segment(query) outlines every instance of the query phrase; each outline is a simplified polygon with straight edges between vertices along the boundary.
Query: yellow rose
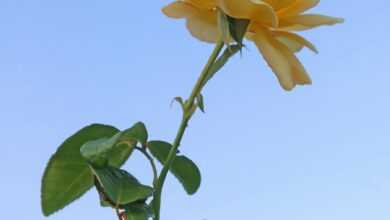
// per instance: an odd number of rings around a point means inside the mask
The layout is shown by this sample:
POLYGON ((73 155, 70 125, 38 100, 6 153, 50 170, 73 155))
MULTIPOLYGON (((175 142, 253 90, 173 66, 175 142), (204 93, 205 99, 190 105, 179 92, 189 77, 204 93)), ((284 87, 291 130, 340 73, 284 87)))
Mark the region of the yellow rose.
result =
POLYGON ((194 37, 202 41, 210 43, 214 43, 218 41, 221 35, 218 24, 218 8, 226 14, 234 18, 251 20, 246 37, 255 43, 262 55, 277 77, 282 87, 286 90, 291 90, 297 85, 311 84, 311 80, 303 66, 297 58, 294 53, 300 51, 303 47, 307 47, 313 51, 317 52, 316 48, 308 41, 293 32, 305 30, 324 25, 331 25, 343 22, 343 19, 315 14, 302 14, 306 11, 316 6, 321 0, 211 0, 178 0, 163 8, 163 12, 168 16, 174 18, 182 18, 186 19, 187 28, 194 37))

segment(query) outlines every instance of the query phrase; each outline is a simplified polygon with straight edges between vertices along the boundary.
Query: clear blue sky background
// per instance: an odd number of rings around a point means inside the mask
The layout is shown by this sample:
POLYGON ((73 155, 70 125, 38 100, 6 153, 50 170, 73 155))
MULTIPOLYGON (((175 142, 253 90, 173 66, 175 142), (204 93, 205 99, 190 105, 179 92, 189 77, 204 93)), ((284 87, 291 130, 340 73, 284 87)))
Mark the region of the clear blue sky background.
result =
MULTIPOLYGON (((184 139, 181 151, 198 163, 203 175, 202 186, 198 194, 192 197, 187 196, 171 175, 164 194, 163 219, 176 220, 262 219, 273 220, 345 220, 390 219, 390 154, 389 53, 390 49, 389 16, 390 3, 386 0, 362 1, 324 0, 315 11, 346 18, 346 24, 322 28, 303 34, 316 44, 320 52, 318 56, 304 50, 300 56, 315 82, 312 86, 299 88, 290 93, 283 92, 253 45, 249 44, 242 57, 236 56, 205 90, 206 114, 199 114, 194 118, 184 139)), ((62 141, 80 128, 94 122, 111 124, 123 129, 142 119, 147 125, 152 139, 173 140, 179 121, 179 107, 169 107, 171 99, 179 94, 186 97, 213 46, 193 40, 184 28, 183 22, 167 19, 160 12, 160 8, 170 1, 137 1, 131 0, 103 1, 0 0, 0 132, 1 136, 0 183, 0 219, 44 219, 40 210, 40 179, 48 159, 62 141)), ((86 196, 50 218, 54 220, 116 219, 110 209, 100 209, 95 191, 90 191, 86 196)), ((124 166, 146 183, 151 179, 147 165, 137 156, 124 166)))

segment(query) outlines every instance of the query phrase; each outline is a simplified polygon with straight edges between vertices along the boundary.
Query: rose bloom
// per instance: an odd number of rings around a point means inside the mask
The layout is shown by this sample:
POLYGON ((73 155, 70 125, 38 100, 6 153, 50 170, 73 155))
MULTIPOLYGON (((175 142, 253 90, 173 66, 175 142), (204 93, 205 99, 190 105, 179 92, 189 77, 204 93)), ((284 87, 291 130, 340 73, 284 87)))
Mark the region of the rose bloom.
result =
POLYGON ((179 0, 170 4, 163 8, 163 12, 171 18, 186 19, 186 24, 187 28, 194 37, 202 41, 210 43, 215 43, 220 39, 221 35, 218 23, 218 8, 226 14, 233 18, 250 20, 250 24, 247 31, 246 38, 254 42, 262 55, 277 77, 282 87, 286 90, 291 90, 297 85, 311 84, 311 80, 304 67, 294 54, 300 51, 304 46, 317 53, 315 46, 305 39, 293 32, 306 30, 325 25, 332 25, 338 23, 342 23, 344 19, 315 14, 302 14, 306 11, 316 6, 321 0, 215 0, 179 0))

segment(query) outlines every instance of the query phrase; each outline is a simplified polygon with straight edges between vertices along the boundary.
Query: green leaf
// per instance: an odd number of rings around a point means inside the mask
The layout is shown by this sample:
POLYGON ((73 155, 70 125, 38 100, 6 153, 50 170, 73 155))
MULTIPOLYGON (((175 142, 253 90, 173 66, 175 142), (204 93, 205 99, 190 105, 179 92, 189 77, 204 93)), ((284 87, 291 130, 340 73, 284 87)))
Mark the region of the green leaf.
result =
MULTIPOLYGON (((122 134, 122 132, 117 133, 117 134, 110 138, 102 138, 88 142, 83 145, 80 150, 81 155, 89 162, 96 166, 104 166, 108 164, 108 159, 114 147, 117 143, 122 134)), ((132 146, 134 145, 133 143, 132 146)))
POLYGON ((103 207, 108 207, 115 208, 115 205, 113 203, 108 197, 105 193, 103 188, 100 184, 98 180, 95 175, 94 180, 94 184, 99 196, 100 201, 100 205, 103 207))
POLYGON ((222 39, 227 45, 230 41, 231 43, 231 37, 232 37, 230 33, 230 25, 228 17, 222 10, 218 10, 218 16, 217 18, 219 30, 222 37, 222 39))
POLYGON ((132 153, 136 144, 136 142, 129 142, 125 143, 121 142, 123 143, 117 143, 111 150, 110 157, 109 155, 108 161, 108 165, 114 167, 121 167, 128 159, 132 153))
POLYGON ((231 17, 227 15, 226 15, 228 23, 229 23, 229 29, 231 37, 233 38, 238 45, 242 47, 243 45, 243 40, 247 31, 250 21, 251 20, 245 19, 239 19, 231 17))
POLYGON ((149 218, 149 217, 146 211, 141 209, 133 209, 126 211, 126 220, 148 220, 149 218))
MULTIPOLYGON (((190 195, 192 195, 196 193, 200 186, 201 180, 201 176, 200 172, 198 168, 193 161, 184 156, 176 156, 175 160, 174 160, 170 170, 175 177, 180 181, 184 188, 186 192, 190 195)), ((152 141, 148 143, 148 148, 154 157, 158 159, 160 163, 164 164, 168 156, 171 149, 172 149, 172 145, 166 142, 160 141, 152 141)))
POLYGON ((112 207, 108 200, 103 197, 103 194, 99 193, 100 203, 101 206, 104 207, 110 207, 115 208, 113 207, 112 207))
POLYGON ((126 220, 146 220, 153 217, 153 211, 151 207, 144 203, 134 203, 126 206, 125 211, 126 209, 126 220))
POLYGON ((120 139, 125 141, 127 140, 131 140, 131 139, 135 140, 139 142, 143 145, 146 145, 148 137, 148 133, 146 127, 143 122, 138 122, 132 127, 131 128, 124 131, 123 132, 120 139))
POLYGON ((228 45, 235 41, 238 45, 242 47, 243 45, 243 40, 247 31, 248 27, 250 23, 250 20, 246 19, 239 19, 231 17, 223 12, 222 10, 218 10, 218 25, 220 33, 224 42, 228 45))
POLYGON ((90 166, 99 183, 104 191, 104 192, 115 205, 123 205, 131 203, 142 199, 146 199, 147 197, 151 196, 153 192, 153 188, 140 184, 136 178, 129 173, 124 170, 112 167, 105 167, 101 168, 90 166))
POLYGON ((82 156, 89 162, 95 166, 100 166, 100 167, 108 165, 113 166, 117 166, 122 165, 117 163, 117 161, 127 160, 128 155, 130 155, 132 151, 138 142, 144 144, 147 140, 148 136, 144 123, 138 122, 132 127, 122 132, 117 133, 116 135, 110 138, 103 138, 96 140, 90 141, 86 143, 81 147, 80 151, 82 156))
POLYGON ((205 113, 204 100, 203 96, 204 95, 200 94, 196 97, 197 103, 197 105, 202 112, 205 113))
POLYGON ((185 103, 182 97, 176 97, 172 100, 171 105, 172 106, 174 102, 175 102, 179 103, 183 111, 184 111, 185 107, 185 103))
MULTIPOLYGON (((41 202, 42 210, 45 216, 48 216, 61 209, 80 197, 89 189, 93 186, 93 178, 87 163, 80 153, 80 149, 82 145, 89 141, 104 138, 108 138, 116 134, 119 130, 111 126, 98 124, 94 124, 82 129, 68 139, 60 146, 55 154, 51 158, 45 170, 42 181, 41 192, 41 202)), ((122 164, 122 161, 117 161, 117 164, 122 164)))

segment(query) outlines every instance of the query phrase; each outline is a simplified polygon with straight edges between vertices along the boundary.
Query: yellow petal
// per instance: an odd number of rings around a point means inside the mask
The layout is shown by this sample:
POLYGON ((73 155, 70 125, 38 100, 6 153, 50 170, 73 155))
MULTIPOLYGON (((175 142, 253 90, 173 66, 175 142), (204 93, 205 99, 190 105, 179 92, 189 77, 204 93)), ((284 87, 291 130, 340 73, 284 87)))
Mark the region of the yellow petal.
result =
POLYGON ((315 14, 304 14, 306 15, 301 15, 288 17, 284 18, 280 21, 280 28, 278 29, 289 31, 301 31, 311 29, 319 26, 328 25, 332 25, 345 22, 344 21, 344 19, 340 18, 333 17, 315 14))
POLYGON ((162 10, 165 15, 172 18, 184 18, 189 17, 193 15, 199 10, 192 5, 188 3, 180 1, 176 1, 164 7, 163 8, 162 10))
POLYGON ((217 17, 216 13, 210 10, 201 10, 193 5, 187 2, 180 1, 176 1, 163 8, 162 11, 168 16, 174 18, 186 18, 186 24, 187 28, 194 37, 202 41, 206 42, 213 43, 217 42, 219 35, 219 30, 217 24, 217 17))
POLYGON ((295 2, 297 0, 262 0, 267 3, 273 7, 275 11, 279 10, 288 6, 295 2))
POLYGON ((202 41, 210 43, 214 43, 218 41, 220 33, 218 26, 216 13, 214 13, 210 11, 202 11, 198 13, 197 13, 193 16, 187 18, 187 20, 186 24, 188 29, 192 35, 193 36, 198 39, 202 41))
POLYGON ((275 74, 279 81, 279 82, 284 89, 288 91, 292 90, 295 86, 295 85, 292 73, 292 69, 288 60, 284 53, 280 49, 275 46, 278 43, 269 32, 270 31, 260 28, 253 34, 251 34, 250 39, 254 41, 260 52, 272 70, 275 74))
POLYGON ((283 31, 273 31, 274 34, 276 38, 287 46, 290 50, 294 52, 298 52, 304 47, 306 47, 313 51, 313 52, 318 53, 318 51, 314 45, 310 42, 301 36, 298 35, 294 33, 283 31))
MULTIPOLYGON (((294 85, 299 85, 312 84, 310 77, 304 67, 299 60, 294 54, 294 52, 290 50, 287 46, 277 41, 273 43, 275 48, 277 48, 286 58, 287 59, 291 69, 292 78, 293 78, 294 85)), ((293 35, 289 35, 290 37, 293 35)), ((294 39, 299 39, 297 38, 296 38, 294 39)))
POLYGON ((200 9, 206 10, 215 9, 216 7, 216 1, 214 0, 184 0, 187 2, 199 8, 200 9))
POLYGON ((288 61, 290 65, 293 79, 295 84, 299 85, 303 85, 308 84, 308 85, 312 84, 310 77, 306 71, 304 67, 296 56, 285 46, 281 44, 280 45, 276 45, 279 49, 284 54, 288 61))
POLYGON ((281 17, 292 16, 300 14, 316 6, 320 1, 321 0, 297 0, 293 3, 290 3, 288 6, 277 12, 278 16, 281 17))
POLYGON ((289 50, 295 53, 300 52, 302 50, 304 46, 298 42, 282 36, 276 36, 276 39, 289 48, 289 50))
POLYGON ((278 24, 278 19, 275 12, 272 7, 268 4, 260 0, 216 0, 218 7, 222 9, 222 11, 232 17, 242 19, 249 19, 268 26, 276 27, 278 24))

